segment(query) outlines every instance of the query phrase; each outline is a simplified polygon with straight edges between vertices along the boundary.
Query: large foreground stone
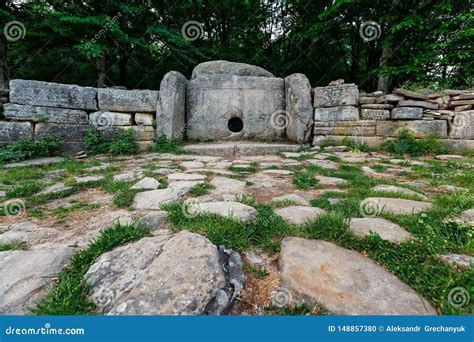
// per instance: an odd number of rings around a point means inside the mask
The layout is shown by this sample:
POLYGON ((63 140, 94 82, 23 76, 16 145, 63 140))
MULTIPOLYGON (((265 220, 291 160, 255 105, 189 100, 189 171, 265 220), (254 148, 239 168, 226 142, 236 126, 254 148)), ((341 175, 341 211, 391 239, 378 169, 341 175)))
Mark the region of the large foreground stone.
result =
POLYGON ((215 214, 221 216, 238 220, 238 221, 247 222, 254 220, 257 217, 258 213, 256 209, 252 207, 238 202, 226 201, 220 201, 218 202, 208 202, 193 204, 188 208, 188 212, 193 215, 202 214, 215 214))
POLYGON ((241 257, 236 253, 217 247, 201 235, 184 231, 172 236, 161 236, 145 238, 135 243, 120 247, 99 257, 86 274, 85 278, 92 288, 92 298, 102 312, 109 315, 194 315, 226 313, 243 287, 245 280, 243 273, 241 257))
POLYGON ((100 88, 98 91, 98 106, 101 111, 128 112, 136 113, 137 112, 155 112, 158 101, 159 93, 158 91, 150 90, 128 90, 112 88, 100 88))
POLYGON ((314 99, 313 103, 315 108, 320 107, 352 106, 357 106, 358 104, 359 93, 357 85, 351 84, 344 84, 339 86, 335 86, 317 87, 313 89, 313 93, 314 99))
POLYGON ((289 304, 294 305, 304 303, 311 306, 320 303, 334 314, 343 315, 436 315, 436 310, 425 300, 419 296, 416 292, 393 275, 370 259, 356 252, 345 249, 330 242, 319 240, 309 240, 300 238, 291 237, 283 239, 279 263, 282 279, 282 287, 290 293, 289 304))
POLYGON ((244 63, 231 62, 223 60, 218 60, 214 61, 211 61, 198 64, 193 70, 192 75, 192 79, 203 76, 228 75, 248 76, 263 77, 273 77, 273 74, 266 70, 262 68, 257 66, 244 63))
POLYGON ((10 81, 10 102, 12 103, 29 105, 77 109, 88 110, 97 110, 97 89, 90 87, 82 87, 75 85, 70 85, 46 82, 41 81, 23 80, 18 79, 10 81))
POLYGON ((8 244, 13 243, 20 243, 30 245, 34 245, 42 243, 47 241, 49 237, 54 236, 57 232, 56 228, 42 227, 32 222, 28 221, 23 222, 15 223, 9 226, 7 231, 0 234, 0 245, 8 244))
POLYGON ((284 79, 285 87, 285 105, 286 111, 290 117, 289 124, 286 129, 286 134, 289 139, 301 143, 308 142, 311 135, 311 131, 313 120, 313 109, 311 101, 311 86, 309 80, 304 74, 292 74, 284 79))
POLYGON ((403 199, 395 198, 374 197, 370 197, 362 201, 360 207, 362 214, 369 216, 375 216, 383 212, 388 212, 396 214, 408 215, 415 214, 420 212, 424 212, 432 208, 433 204, 426 202, 403 199))
POLYGON ((420 199, 426 200, 427 198, 426 196, 415 191, 406 188, 390 185, 381 184, 374 187, 370 190, 377 192, 381 192, 396 193, 422 198, 420 199))
POLYGON ((68 124, 78 124, 80 125, 87 124, 88 121, 86 112, 81 110, 67 109, 49 107, 45 107, 22 105, 8 103, 4 105, 4 114, 5 118, 17 121, 27 121, 42 122, 68 124))
POLYGON ((449 138, 454 139, 474 139, 474 109, 469 111, 464 111, 456 114, 451 124, 450 125, 450 129, 449 138))
POLYGON ((423 112, 423 108, 417 107, 397 107, 392 110, 391 114, 391 118, 394 119, 410 119, 414 120, 416 119, 418 120, 422 118, 423 112))
POLYGON ((383 239, 395 243, 400 243, 410 238, 411 234, 404 229, 398 225, 392 222, 382 218, 352 218, 350 221, 350 225, 349 229, 356 235, 362 237, 368 236, 372 232, 377 234, 383 239))
POLYGON ((173 202, 181 200, 186 193, 194 186, 200 183, 200 181, 178 181, 167 187, 169 188, 140 192, 136 194, 133 205, 135 210, 160 210, 163 205, 173 202))
POLYGON ((157 137, 164 136, 169 139, 182 140, 187 128, 185 125, 185 109, 187 78, 180 73, 175 71, 170 71, 163 78, 160 85, 160 94, 158 103, 156 116, 157 124, 157 137))
POLYGON ((321 215, 325 213, 324 209, 314 207, 298 206, 283 207, 285 208, 276 209, 274 212, 279 216, 289 223, 294 224, 300 225, 306 223, 310 223, 315 220, 321 215))
POLYGON ((0 267, 2 274, 0 278, 0 314, 5 315, 12 315, 29 314, 29 309, 34 307, 36 303, 44 294, 44 288, 45 284, 51 283, 53 277, 57 275, 74 253, 74 249, 65 245, 52 245, 47 248, 28 251, 17 250, 0 252, 0 267))

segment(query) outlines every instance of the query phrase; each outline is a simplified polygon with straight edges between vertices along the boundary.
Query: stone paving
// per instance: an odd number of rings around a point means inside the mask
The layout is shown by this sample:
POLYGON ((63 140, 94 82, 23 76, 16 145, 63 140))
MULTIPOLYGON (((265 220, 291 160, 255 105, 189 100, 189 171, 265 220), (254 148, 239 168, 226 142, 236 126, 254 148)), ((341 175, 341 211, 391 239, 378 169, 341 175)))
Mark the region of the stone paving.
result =
MULTIPOLYGON (((376 185, 367 188, 357 214, 346 218, 347 234, 357 241, 368 241, 374 237, 385 243, 396 245, 417 244, 420 232, 390 221, 391 215, 419 216, 421 221, 437 205, 435 196, 452 192, 468 197, 473 195, 467 188, 445 184, 431 184, 427 176, 415 181, 406 176, 416 168, 426 167, 432 160, 397 160, 386 154, 349 152, 345 147, 332 148, 327 151, 291 149, 283 154, 281 146, 259 149, 257 144, 248 149, 235 143, 230 154, 226 145, 193 145, 186 150, 210 155, 190 154, 147 153, 131 157, 109 158, 105 157, 87 158, 96 162, 77 174, 54 168, 54 163, 64 163, 63 159, 45 159, 9 165, 4 171, 31 165, 41 171, 45 186, 32 197, 73 192, 36 204, 29 204, 27 196, 4 200, 3 205, 6 209, 13 199, 20 203, 19 210, 0 217, 0 245, 19 244, 21 249, 0 251, 0 268, 10 276, 0 279, 0 314, 26 314, 46 293, 53 280, 74 254, 83 249, 107 227, 116 223, 138 225, 149 230, 149 236, 131 244, 124 245, 100 256, 86 274, 85 279, 91 287, 90 296, 102 314, 262 314, 265 306, 321 305, 333 314, 354 315, 438 314, 437 303, 422 295, 364 252, 338 246, 337 242, 305 237, 305 228, 332 230, 321 225, 324 217, 343 210, 354 181, 343 172, 356 169, 376 185), (203 215, 219 216, 239 223, 243 229, 253 224, 266 225, 259 221, 259 205, 269 205, 277 217, 302 234, 298 237, 282 235, 278 241, 280 251, 266 252, 257 247, 238 253, 214 242, 203 233, 177 230, 168 217, 166 205, 180 204, 183 217, 192 220, 203 215), (98 184, 108 179, 130 183, 131 205, 126 208, 116 208, 115 194, 105 192, 98 184), (314 168, 310 187, 300 187, 296 181, 303 170, 314 168), (267 269, 266 280, 259 279, 247 269, 251 265, 267 269), (250 305, 245 302, 245 298, 259 301, 250 305), (41 170, 46 166, 53 168, 48 171, 41 170)), ((441 250, 437 256, 440 267, 449 267, 455 272, 472 272, 473 250, 441 250)), ((457 155, 436 156, 438 163, 471 163, 473 161, 457 155)), ((472 225, 474 209, 465 208, 452 218, 472 225)), ((5 184, 3 197, 13 186, 5 184)))

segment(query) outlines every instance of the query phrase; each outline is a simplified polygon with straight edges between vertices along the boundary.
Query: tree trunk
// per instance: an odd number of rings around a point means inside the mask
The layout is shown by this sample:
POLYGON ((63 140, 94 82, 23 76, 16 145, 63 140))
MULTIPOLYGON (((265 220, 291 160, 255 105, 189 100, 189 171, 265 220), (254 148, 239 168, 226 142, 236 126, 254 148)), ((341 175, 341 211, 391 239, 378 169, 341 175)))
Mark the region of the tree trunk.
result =
MULTIPOLYGON (((122 42, 119 45, 120 52, 119 50, 120 57, 119 70, 119 82, 121 86, 125 86, 126 78, 127 74, 128 54, 128 46, 127 44, 122 42)), ((123 15, 120 21, 120 25, 122 32, 124 32, 127 26, 127 22, 128 18, 127 15, 123 15)))
POLYGON ((106 66, 106 54, 104 51, 104 54, 96 60, 97 70, 98 74, 97 87, 99 88, 103 88, 105 84, 105 78, 106 76, 105 72, 106 66))
MULTIPOLYGON (((380 67, 383 68, 387 66, 388 62, 387 63, 388 58, 392 53, 392 51, 391 44, 386 44, 383 49, 380 63, 380 67)), ((385 75, 380 75, 378 81, 378 85, 377 90, 382 91, 385 93, 388 93, 389 83, 389 77, 385 75)))
POLYGON ((5 35, 1 35, 0 40, 0 88, 8 88, 9 84, 9 78, 7 66, 7 43, 5 35))

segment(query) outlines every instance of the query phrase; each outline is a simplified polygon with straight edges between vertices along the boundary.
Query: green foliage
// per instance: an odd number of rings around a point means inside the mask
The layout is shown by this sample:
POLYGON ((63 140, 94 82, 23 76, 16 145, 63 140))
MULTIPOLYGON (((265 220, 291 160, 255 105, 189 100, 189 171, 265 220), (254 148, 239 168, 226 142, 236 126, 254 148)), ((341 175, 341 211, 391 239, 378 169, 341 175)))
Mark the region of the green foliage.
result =
POLYGON ((42 189, 42 187, 38 182, 32 181, 27 181, 21 185, 17 186, 12 189, 7 190, 6 195, 7 198, 28 197, 38 192, 42 189))
POLYGON ((75 255, 69 265, 64 268, 59 275, 58 282, 46 298, 41 301, 36 308, 31 311, 38 315, 87 315, 95 313, 95 306, 88 297, 90 289, 83 278, 85 274, 97 258, 102 254, 124 244, 136 241, 147 235, 147 231, 137 227, 116 225, 115 227, 105 229, 101 233, 87 248, 75 255))
POLYGON ((58 155, 62 148, 63 142, 61 138, 56 137, 49 135, 45 135, 34 141, 24 138, 18 140, 0 151, 0 163, 7 163, 20 161, 25 159, 58 155))
POLYGON ((387 140, 382 143, 382 148, 398 156, 410 155, 408 156, 416 157, 428 154, 442 154, 449 153, 449 149, 443 146, 437 137, 433 136, 421 139, 417 139, 407 130, 401 130, 393 140, 387 140))
POLYGON ((20 250, 24 248, 25 247, 24 244, 17 242, 10 242, 12 243, 0 244, 0 252, 12 250, 20 250))
POLYGON ((88 130, 84 142, 88 153, 93 155, 103 153, 110 153, 115 155, 130 154, 134 154, 138 152, 138 146, 135 139, 135 133, 132 129, 125 131, 119 131, 111 133, 104 133, 95 127, 88 130))
POLYGON ((366 142, 359 142, 355 139, 351 139, 346 137, 342 141, 342 145, 344 145, 348 147, 353 151, 366 152, 370 151, 370 149, 366 142))
POLYGON ((188 194, 195 197, 204 195, 208 193, 210 189, 216 188, 213 185, 208 182, 203 182, 205 183, 200 183, 194 186, 189 190, 188 194))
POLYGON ((156 144, 150 148, 150 151, 161 153, 166 153, 183 154, 184 150, 180 141, 171 140, 166 138, 167 137, 163 135, 158 138, 156 144))
POLYGON ((305 170, 301 171, 298 171, 294 173, 293 183, 298 189, 302 189, 307 190, 318 185, 319 181, 315 178, 313 173, 305 170))
POLYGON ((259 279, 263 279, 268 276, 269 273, 268 272, 265 268, 260 268, 250 264, 246 266, 246 272, 251 274, 255 277, 259 279))

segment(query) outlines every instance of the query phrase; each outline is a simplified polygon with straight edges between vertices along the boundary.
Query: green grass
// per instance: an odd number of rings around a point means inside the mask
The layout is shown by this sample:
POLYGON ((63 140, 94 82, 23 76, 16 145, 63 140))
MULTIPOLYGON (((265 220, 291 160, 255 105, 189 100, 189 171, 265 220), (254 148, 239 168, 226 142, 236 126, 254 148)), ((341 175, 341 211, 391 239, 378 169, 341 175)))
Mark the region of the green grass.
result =
POLYGON ((14 250, 19 250, 24 249, 25 245, 19 242, 10 242, 12 243, 0 244, 0 252, 14 250))
POLYGON ((34 181, 28 181, 7 191, 6 193, 6 197, 10 199, 14 198, 23 197, 28 197, 40 191, 44 187, 40 182, 34 181))
POLYGON ((319 304, 315 305, 317 306, 311 307, 304 304, 303 305, 293 306, 285 306, 283 307, 271 306, 264 308, 264 315, 295 316, 301 316, 324 315, 331 315, 331 312, 326 309, 319 304))
POLYGON ((163 153, 184 154, 185 152, 180 141, 170 140, 165 137, 166 136, 163 136, 159 137, 155 145, 149 148, 149 151, 163 153))
POLYGON ((210 189, 216 188, 213 185, 208 182, 204 182, 196 185, 191 188, 188 193, 190 196, 194 196, 195 197, 204 195, 208 193, 210 189))
POLYGON ((268 271, 264 268, 255 267, 255 266, 249 264, 249 265, 246 266, 246 272, 253 275, 255 277, 259 279, 263 279, 269 275, 268 271))
POLYGON ((100 207, 100 203, 89 203, 83 202, 77 201, 79 202, 72 202, 70 206, 62 206, 52 209, 51 214, 57 219, 64 219, 74 212, 81 210, 82 211, 91 211, 100 207))
POLYGON ((293 176, 293 183, 298 189, 302 189, 307 190, 318 185, 319 181, 313 177, 316 175, 314 173, 307 170, 302 170, 304 171, 296 171, 293 176))
POLYGON ((136 241, 147 235, 147 231, 142 229, 131 226, 123 226, 117 225, 114 227, 105 229, 101 232, 100 236, 91 242, 87 248, 81 251, 73 257, 71 261, 61 272, 58 277, 58 282, 49 293, 37 306, 32 312, 38 315, 85 315, 94 314, 96 309, 94 303, 88 298, 90 288, 84 280, 84 275, 97 258, 102 254, 124 244, 136 241))
POLYGON ((258 170, 258 163, 254 162, 246 166, 232 166, 228 167, 228 170, 235 173, 242 174, 252 174, 257 172, 258 170))

